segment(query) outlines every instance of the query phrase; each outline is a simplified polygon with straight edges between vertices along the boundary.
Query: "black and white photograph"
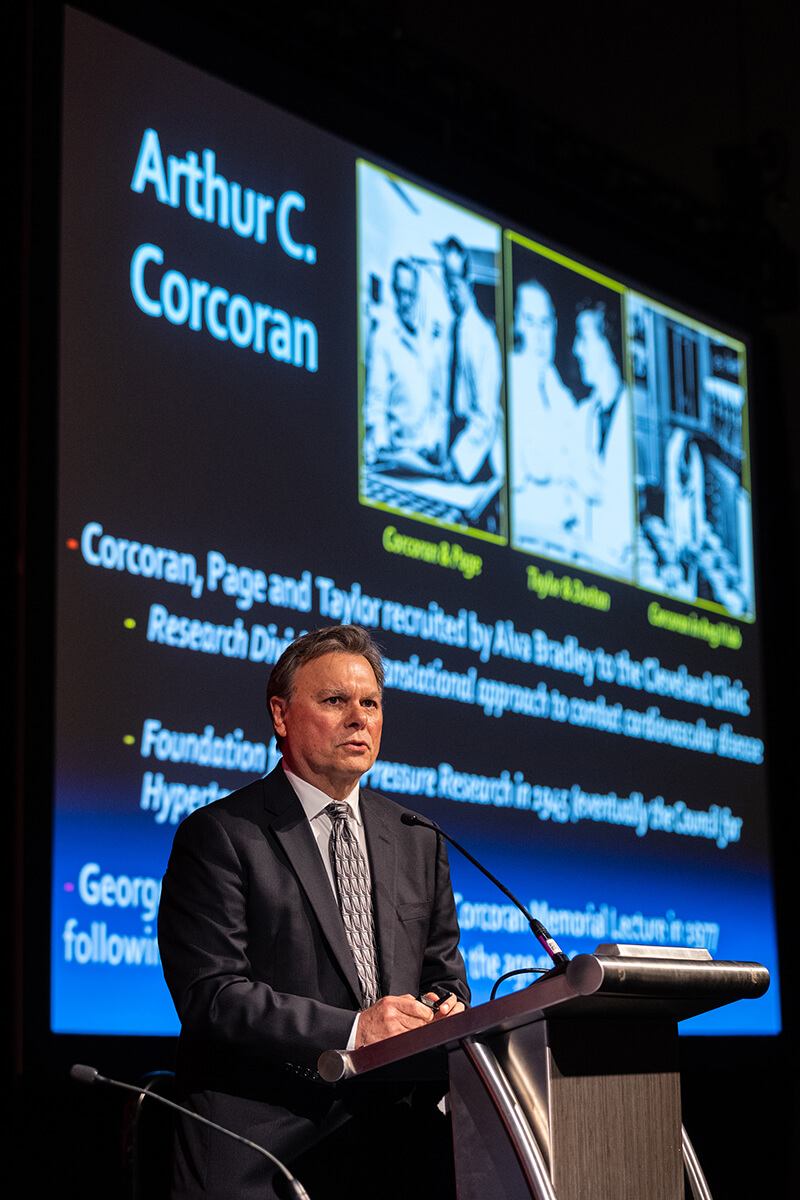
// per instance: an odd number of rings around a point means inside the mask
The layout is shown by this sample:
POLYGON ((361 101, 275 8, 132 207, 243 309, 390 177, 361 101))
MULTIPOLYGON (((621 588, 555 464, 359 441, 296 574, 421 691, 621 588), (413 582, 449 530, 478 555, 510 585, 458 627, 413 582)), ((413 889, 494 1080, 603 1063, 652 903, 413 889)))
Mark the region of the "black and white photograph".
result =
POLYGON ((505 464, 505 431, 503 407, 501 246, 499 226, 360 159, 358 166, 358 205, 361 389, 361 499, 365 503, 500 541, 507 539, 504 504, 505 464))
POLYGON ((633 486, 630 393, 625 377, 621 327, 622 293, 612 283, 566 260, 548 255, 514 234, 508 237, 513 313, 513 339, 508 361, 508 394, 510 433, 510 500, 513 546, 541 556, 628 581, 633 580, 633 486))
POLYGON ((638 580, 643 587, 689 602, 705 601, 735 617, 752 619, 754 607, 751 500, 743 479, 745 456, 743 434, 746 397, 744 346, 632 292, 629 298, 629 346, 632 359, 638 493, 639 497, 638 580))

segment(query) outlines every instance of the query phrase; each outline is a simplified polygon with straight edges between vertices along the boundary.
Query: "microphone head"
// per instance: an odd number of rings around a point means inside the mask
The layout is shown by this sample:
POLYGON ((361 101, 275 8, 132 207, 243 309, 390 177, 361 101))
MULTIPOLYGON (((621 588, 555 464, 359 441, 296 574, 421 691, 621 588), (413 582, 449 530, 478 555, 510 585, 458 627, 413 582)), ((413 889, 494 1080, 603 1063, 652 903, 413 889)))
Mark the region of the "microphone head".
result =
POLYGON ((441 832, 436 825, 429 821, 412 812, 407 811, 401 814, 401 823, 410 826, 414 826, 427 829, 434 831, 438 836, 441 832))
POLYGON ((80 1083, 89 1084, 93 1084, 101 1078, 98 1071, 93 1067, 81 1064, 74 1064, 69 1072, 72 1079, 80 1083))

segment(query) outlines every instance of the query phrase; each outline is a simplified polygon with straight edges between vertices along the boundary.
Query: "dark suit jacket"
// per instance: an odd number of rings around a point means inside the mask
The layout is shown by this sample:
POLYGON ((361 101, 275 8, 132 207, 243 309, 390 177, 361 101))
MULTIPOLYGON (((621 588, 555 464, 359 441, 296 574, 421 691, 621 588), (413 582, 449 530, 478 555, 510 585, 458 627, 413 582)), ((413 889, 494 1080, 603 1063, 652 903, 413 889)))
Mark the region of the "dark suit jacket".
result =
MULTIPOLYGON (((360 1001, 359 982, 339 911, 307 818, 280 765, 270 775, 190 815, 178 828, 163 886, 159 916, 159 941, 165 976, 182 1023, 177 1072, 178 1096, 204 1115, 248 1137, 289 1161, 346 1119, 349 1111, 336 1090, 313 1079, 318 1055, 327 1048, 345 1048, 360 1001)), ((418 994, 439 983, 465 1001, 469 998, 444 843, 432 831, 400 824, 402 808, 378 794, 361 789, 361 807, 370 862, 383 994, 418 994)), ((266 1196, 264 1162, 254 1153, 186 1121, 179 1137, 175 1196, 245 1197, 250 1191, 266 1196)))

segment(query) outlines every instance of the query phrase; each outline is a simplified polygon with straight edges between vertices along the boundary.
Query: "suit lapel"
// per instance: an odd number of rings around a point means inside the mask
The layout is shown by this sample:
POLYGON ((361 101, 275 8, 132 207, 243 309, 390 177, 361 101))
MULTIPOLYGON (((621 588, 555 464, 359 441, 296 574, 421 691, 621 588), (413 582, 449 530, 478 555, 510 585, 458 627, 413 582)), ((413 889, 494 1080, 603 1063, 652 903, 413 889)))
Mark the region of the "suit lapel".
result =
POLYGON ((395 940, 397 925, 396 882, 396 845, 374 796, 362 789, 360 793, 360 807, 365 829, 372 882, 376 935, 383 994, 395 994, 394 984, 395 940))
POLYGON ((359 1007, 361 1003, 361 989, 352 953, 348 944, 342 920, 314 837, 304 811, 282 769, 279 765, 264 781, 266 808, 271 827, 291 864, 319 922, 332 954, 342 969, 359 1007))

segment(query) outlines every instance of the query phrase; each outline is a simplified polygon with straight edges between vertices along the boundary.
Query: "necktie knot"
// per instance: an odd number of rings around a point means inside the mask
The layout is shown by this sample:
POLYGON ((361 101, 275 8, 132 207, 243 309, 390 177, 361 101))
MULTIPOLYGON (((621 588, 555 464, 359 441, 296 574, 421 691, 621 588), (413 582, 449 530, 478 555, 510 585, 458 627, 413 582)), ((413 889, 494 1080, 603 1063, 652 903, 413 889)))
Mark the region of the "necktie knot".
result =
POLYGON ((332 802, 326 806, 325 811, 329 816, 333 827, 336 832, 347 840, 350 840, 351 835, 347 820, 352 814, 350 807, 346 802, 332 802))

